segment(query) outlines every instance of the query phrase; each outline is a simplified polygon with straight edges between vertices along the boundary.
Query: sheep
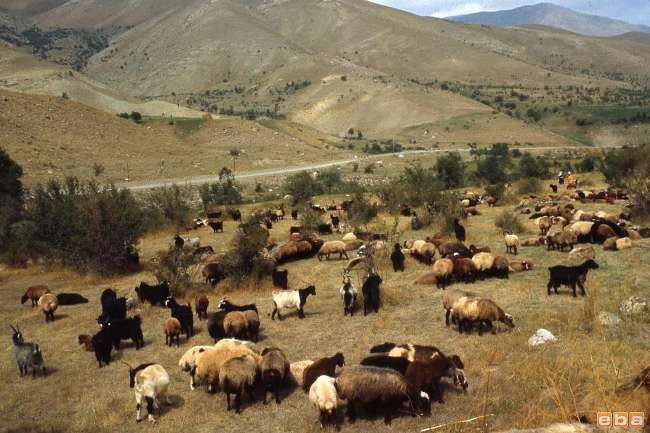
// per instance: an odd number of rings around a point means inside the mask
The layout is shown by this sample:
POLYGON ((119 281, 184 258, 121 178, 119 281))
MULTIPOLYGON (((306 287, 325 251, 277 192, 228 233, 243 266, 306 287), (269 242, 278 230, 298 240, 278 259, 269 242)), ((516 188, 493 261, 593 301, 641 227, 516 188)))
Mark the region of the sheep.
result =
POLYGON ((556 249, 563 252, 566 247, 570 251, 573 247, 578 241, 578 237, 576 233, 571 231, 562 231, 555 233, 550 232, 547 236, 545 241, 547 245, 547 250, 556 249))
POLYGON ((78 336, 78 345, 83 346, 84 350, 88 352, 92 352, 93 351, 92 342, 92 336, 86 334, 82 334, 78 336))
POLYGON ((426 264, 431 264, 436 251, 436 247, 433 243, 425 241, 416 241, 411 251, 414 256, 426 264))
POLYGON ((225 336, 223 325, 224 316, 228 313, 225 311, 219 311, 212 313, 208 314, 207 323, 207 327, 209 335, 213 339, 215 343, 220 339, 224 338, 225 336))
POLYGON ((338 351, 335 355, 319 359, 315 361, 310 365, 304 369, 302 385, 304 391, 308 392, 311 386, 318 377, 322 375, 326 375, 332 377, 335 375, 336 367, 343 367, 345 363, 344 355, 338 351))
POLYGON ((618 250, 631 248, 632 246, 632 242, 630 238, 628 237, 623 237, 625 238, 620 238, 616 240, 616 247, 618 250))
POLYGON ((36 305, 40 297, 48 293, 51 293, 48 287, 40 285, 41 286, 32 286, 26 289, 25 294, 21 298, 21 304, 24 304, 28 299, 31 300, 31 305, 33 309, 36 305))
POLYGON ((468 283, 473 283, 476 279, 477 268, 474 263, 471 259, 455 256, 453 259, 453 271, 456 281, 462 281, 468 283))
POLYGON ((58 307, 58 302, 57 298, 54 294, 50 293, 46 293, 38 299, 38 306, 45 316, 46 323, 50 321, 54 321, 54 313, 58 307))
POLYGON ((608 238, 603 242, 602 246, 604 251, 615 251, 617 250, 616 243, 618 239, 616 238, 608 238))
POLYGON ((197 316, 199 320, 207 319, 207 312, 209 304, 209 299, 204 295, 199 295, 195 300, 195 311, 197 316))
POLYGON ((547 234, 547 233, 550 229, 552 225, 552 222, 551 217, 547 216, 543 216, 534 220, 534 222, 537 226, 539 230, 539 234, 543 236, 547 234))
POLYGON ((335 426, 338 431, 338 422, 335 412, 338 407, 339 402, 336 390, 334 378, 325 375, 321 375, 314 381, 309 390, 309 400, 319 412, 319 421, 322 429, 324 427, 324 423, 331 420, 335 425, 335 426))
POLYGON ((196 359, 196 365, 189 371, 192 377, 191 388, 195 389, 198 383, 205 383, 207 387, 208 392, 215 392, 215 386, 219 380, 220 371, 224 363, 230 359, 241 356, 249 355, 255 359, 258 365, 261 361, 261 357, 249 346, 235 340, 222 340, 211 349, 199 353, 196 359))
POLYGON ((409 364, 404 374, 407 381, 419 392, 425 392, 429 395, 431 399, 434 399, 440 403, 444 403, 442 389, 440 383, 441 377, 456 377, 457 367, 451 358, 444 356, 436 356, 423 360, 417 359, 409 364))
POLYGON ((357 240, 357 236, 353 233, 348 233, 344 235, 341 240, 344 241, 355 241, 357 240))
POLYGON ((40 373, 43 377, 46 373, 46 369, 43 360, 42 352, 38 344, 29 342, 25 342, 22 333, 18 327, 14 328, 13 325, 9 325, 13 331, 12 340, 14 348, 14 355, 21 377, 28 373, 28 369, 32 369, 32 376, 35 377, 37 368, 40 373))
POLYGON ((102 307, 102 317, 109 319, 126 319, 126 298, 122 297, 118 298, 116 292, 109 288, 103 291, 101 295, 100 300, 102 307))
POLYGON ((272 291, 272 297, 273 309, 271 317, 274 321, 276 313, 279 320, 283 320, 280 313, 280 309, 294 308, 298 310, 298 315, 300 319, 304 319, 304 306, 309 295, 313 295, 316 296, 316 291, 315 286, 311 285, 303 289, 287 291, 272 291))
POLYGON ((170 296, 165 300, 164 305, 171 310, 171 317, 178 319, 181 324, 183 332, 186 334, 186 338, 189 339, 193 334, 193 315, 192 310, 190 305, 179 305, 174 297, 170 296))
POLYGON ((494 257, 493 268, 492 266, 491 273, 495 276, 501 278, 508 278, 509 274, 509 260, 504 256, 499 255, 494 257))
POLYGON ((478 253, 473 256, 472 260, 476 266, 477 272, 481 275, 485 275, 493 268, 494 260, 494 256, 489 253, 478 253))
POLYGON ((472 255, 477 255, 475 254, 483 252, 485 253, 489 253, 491 252, 491 248, 487 246, 479 247, 478 247, 475 245, 471 244, 469 247, 469 251, 470 251, 472 255))
POLYGON ((136 421, 141 422, 141 407, 144 398, 147 406, 148 420, 153 423, 155 420, 153 415, 154 409, 159 409, 159 400, 164 397, 167 404, 171 404, 169 398, 166 394, 170 382, 170 378, 168 374, 162 366, 158 364, 142 364, 134 368, 125 363, 129 368, 130 388, 134 388, 136 403, 136 421))
POLYGON ((446 285, 450 280, 453 274, 454 268, 454 264, 452 260, 447 258, 443 258, 435 261, 432 271, 436 277, 437 285, 438 289, 444 289, 446 285))
POLYGON ((429 399, 427 394, 418 394, 414 387, 407 382, 404 376, 394 370, 370 366, 351 366, 343 368, 335 380, 337 395, 342 399, 348 400, 348 417, 352 421, 356 418, 355 403, 368 404, 382 408, 385 412, 384 421, 386 425, 391 423, 393 412, 399 409, 404 402, 408 403, 412 414, 422 416, 422 409, 421 398, 429 399))
POLYGON ((106 329, 100 329, 99 332, 92 336, 91 342, 92 350, 94 351, 96 359, 100 368, 102 367, 102 363, 109 365, 111 360, 112 340, 113 342, 110 332, 106 329))
POLYGON ((589 269, 597 269, 600 267, 594 260, 590 259, 578 266, 566 266, 560 265, 549 267, 550 277, 547 287, 547 293, 550 297, 552 287, 554 289, 556 294, 558 294, 558 289, 560 285, 570 286, 573 291, 573 296, 576 297, 576 285, 580 287, 583 296, 587 295, 586 294, 583 284, 586 278, 589 269))
POLYGON ((243 312, 243 313, 246 318, 247 322, 248 338, 253 341, 257 343, 259 337, 260 319, 257 311, 251 310, 247 310, 243 312))
POLYGON ((527 260, 522 260, 524 261, 510 262, 509 268, 509 272, 518 273, 531 270, 533 269, 533 263, 527 260))
POLYGON ((120 350, 120 341, 126 339, 132 339, 138 351, 144 344, 144 341, 141 326, 142 321, 139 315, 137 315, 132 318, 124 319, 112 319, 108 317, 104 317, 100 316, 97 320, 102 329, 106 329, 111 339, 116 350, 120 350))
POLYGON ((56 297, 59 305, 63 306, 76 305, 81 304, 88 303, 88 299, 79 294, 75 293, 60 293, 56 295, 56 297))
POLYGON ((362 291, 364 299, 364 316, 366 316, 369 311, 374 310, 377 314, 380 306, 380 285, 382 281, 381 277, 377 274, 371 274, 364 282, 362 287, 362 291))
POLYGON ((227 337, 234 338, 239 338, 248 334, 248 321, 245 316, 243 312, 239 311, 232 311, 227 313, 224 319, 223 325, 224 327, 224 332, 227 337))
POLYGON ((454 218, 453 222, 456 239, 460 242, 465 242, 466 236, 466 231, 464 227, 460 224, 457 218, 454 218))
POLYGON ((260 368, 261 372, 261 381, 265 388, 263 404, 267 404, 267 393, 271 391, 278 405, 280 402, 278 388, 284 384, 290 369, 290 365, 284 353, 279 348, 267 348, 262 351, 262 360, 260 368))
POLYGON ((445 241, 436 246, 441 257, 453 257, 456 252, 460 256, 469 258, 473 255, 471 251, 463 244, 459 242, 445 241))
POLYGON ((349 260, 346 250, 346 246, 345 242, 341 241, 328 241, 323 244, 317 254, 319 261, 325 256, 328 261, 331 254, 339 253, 339 259, 345 258, 349 260))
POLYGON ((402 357, 391 356, 386 354, 375 354, 365 357, 360 363, 360 365, 380 367, 385 368, 389 368, 404 374, 406 370, 410 363, 409 359, 402 357))
POLYGON ((576 247, 572 249, 569 253, 569 258, 577 258, 585 260, 591 259, 595 259, 596 252, 592 245, 585 247, 576 247))
POLYGON ((158 305, 163 306, 165 301, 170 295, 170 287, 168 281, 164 281, 156 285, 150 285, 142 281, 139 286, 134 289, 141 303, 148 302, 153 306, 158 305))
POLYGON ((436 273, 432 272, 426 272, 418 277, 414 282, 414 284, 419 285, 430 285, 437 284, 437 280, 436 273))
POLYGON ((517 235, 506 233, 504 237, 505 242, 506 246, 506 253, 511 253, 517 256, 517 252, 519 244, 519 239, 517 235))
POLYGON ((354 312, 358 291, 353 285, 350 276, 349 271, 344 271, 343 278, 343 284, 339 291, 343 303, 344 317, 349 313, 352 317, 354 312))
POLYGON ((293 384, 297 386, 302 388, 304 370, 315 362, 312 360, 301 360, 303 361, 298 361, 290 363, 289 374, 289 381, 293 384))
MULTIPOLYGON (((195 370, 197 363, 198 358, 203 352, 214 349, 214 346, 201 345, 199 346, 195 346, 190 349, 186 351, 180 359, 178 364, 182 372, 190 373, 195 370)), ((194 388, 194 382, 191 376, 190 385, 191 390, 195 389, 194 388)))
POLYGON ((473 298, 478 296, 474 293, 457 289, 446 291, 443 295, 442 301, 443 307, 445 311, 445 323, 447 327, 450 325, 450 316, 452 316, 452 320, 454 319, 452 315, 452 311, 454 303, 459 299, 464 297, 469 298, 473 298))
POLYGON ((164 325, 165 341, 166 345, 171 347, 175 339, 178 348, 180 345, 180 336, 182 329, 180 321, 177 319, 172 317, 167 319, 164 325))
POLYGON ((565 227, 565 231, 569 230, 575 232, 580 242, 590 241, 594 240, 591 237, 591 230, 594 223, 590 221, 577 221, 572 224, 565 227))
POLYGON ((255 304, 236 305, 231 302, 226 298, 221 298, 218 305, 218 308, 227 312, 236 311, 244 311, 251 310, 257 312, 259 312, 255 304))
POLYGON ((491 300, 486 298, 462 297, 454 303, 452 307, 454 315, 458 324, 459 334, 465 330, 470 331, 473 324, 478 323, 479 327, 479 335, 482 335, 482 325, 485 324, 496 333, 496 329, 492 327, 492 322, 497 321, 505 324, 510 328, 514 328, 513 317, 506 313, 497 305, 491 300))
POLYGON ((236 357, 231 358, 224 363, 219 372, 219 383, 220 387, 226 396, 227 406, 227 410, 231 411, 231 394, 235 395, 235 411, 238 415, 241 410, 242 392, 247 391, 250 401, 254 402, 253 387, 257 373, 257 366, 256 361, 250 354, 236 357))
POLYGON ((219 220, 214 220, 210 219, 207 224, 213 231, 215 234, 219 232, 223 233, 224 230, 223 225, 223 221, 219 220))
POLYGON ((405 268, 405 257, 402 251, 399 243, 395 243, 393 250, 390 257, 393 267, 394 273, 399 271, 404 272, 405 268))
POLYGON ((542 244, 544 240, 540 240, 540 237, 535 237, 533 238, 529 238, 521 242, 521 246, 538 246, 542 244))

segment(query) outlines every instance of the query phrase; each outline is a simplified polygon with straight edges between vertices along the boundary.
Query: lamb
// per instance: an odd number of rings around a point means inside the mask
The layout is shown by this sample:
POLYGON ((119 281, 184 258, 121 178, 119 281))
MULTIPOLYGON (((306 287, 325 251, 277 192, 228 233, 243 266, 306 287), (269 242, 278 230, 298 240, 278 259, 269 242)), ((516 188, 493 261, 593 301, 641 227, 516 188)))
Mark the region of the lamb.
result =
POLYGON ((511 253, 517 256, 517 252, 519 244, 519 240, 518 236, 510 233, 506 233, 504 237, 505 242, 506 246, 506 253, 511 253))
POLYGON ((393 412, 399 409, 404 402, 408 403, 412 414, 422 416, 422 410, 421 398, 428 400, 428 394, 418 394, 414 387, 407 382, 403 375, 393 370, 369 366, 350 366, 342 369, 335 381, 335 385, 337 393, 341 399, 348 400, 348 417, 352 422, 356 416, 355 409, 355 403, 368 404, 381 407, 385 412, 384 423, 391 424, 393 412))
POLYGON ((207 319, 207 312, 209 304, 209 299, 204 295, 199 295, 195 300, 195 310, 197 317, 201 320, 207 319))
POLYGON ((142 281, 139 286, 134 289, 141 303, 148 302, 153 306, 158 305, 163 306, 165 301, 170 295, 170 287, 168 281, 164 281, 156 285, 150 285, 142 281))
POLYGON ((377 274, 371 274, 365 281, 362 287, 362 291, 364 299, 364 316, 366 316, 369 311, 374 310, 377 314, 380 306, 380 285, 382 281, 381 277, 377 274))
POLYGON ((164 331, 166 340, 165 343, 166 345, 171 347, 175 339, 178 348, 180 345, 180 336, 182 329, 180 321, 177 319, 172 317, 167 319, 164 325, 164 331))
POLYGON ((214 392, 215 386, 218 382, 220 371, 224 363, 232 358, 247 355, 251 355, 255 360, 258 365, 261 361, 260 356, 249 346, 235 340, 222 340, 211 349, 199 353, 196 359, 196 365, 190 372, 192 377, 191 388, 195 390, 197 383, 206 383, 208 392, 214 392))
POLYGON ((54 321, 54 313, 58 307, 58 302, 57 298, 54 294, 50 293, 46 293, 38 299, 38 306, 40 310, 44 313, 46 323, 50 321, 54 321))
POLYGON ((339 291, 341 298, 343 302, 344 316, 345 316, 349 313, 352 317, 354 312, 358 291, 352 284, 350 275, 348 271, 344 271, 343 278, 343 284, 339 291))
POLYGON ((131 339, 135 345, 137 350, 141 348, 144 344, 144 341, 141 326, 142 321, 139 315, 137 315, 132 318, 124 319, 113 319, 101 316, 97 319, 102 329, 106 329, 116 350, 120 350, 120 341, 126 339, 131 339))
POLYGON ((319 376, 326 375, 331 377, 335 376, 336 367, 343 367, 345 363, 344 357, 341 352, 337 352, 334 356, 319 359, 315 361, 310 365, 304 369, 302 387, 305 392, 309 391, 310 387, 319 376))
POLYGON ((478 296, 474 293, 457 289, 446 291, 443 295, 442 301, 443 307, 445 311, 445 323, 447 327, 450 325, 450 316, 452 316, 452 320, 454 320, 452 313, 453 306, 456 301, 463 297, 468 298, 474 298, 478 296))
POLYGON ((22 333, 18 327, 14 328, 11 324, 10 326, 13 331, 12 340, 14 348, 14 355, 21 377, 28 373, 28 369, 32 369, 32 376, 35 377, 37 369, 43 377, 46 373, 46 369, 43 362, 42 352, 38 344, 29 342, 25 343, 22 333))
POLYGON ((345 258, 349 260, 346 250, 346 246, 345 242, 341 241, 326 241, 321 247, 317 254, 319 261, 325 256, 328 261, 331 254, 339 254, 339 259, 345 258))
POLYGON ((37 304, 37 300, 38 301, 40 297, 48 293, 51 293, 48 287, 40 285, 41 286, 32 286, 28 288, 25 293, 21 298, 21 304, 24 304, 28 299, 31 300, 31 304, 33 309, 37 304))
POLYGON ((78 336, 78 345, 83 346, 84 350, 88 352, 92 352, 93 351, 92 342, 92 337, 86 334, 82 334, 78 336))
POLYGON ((492 328, 492 322, 497 321, 505 324, 510 328, 514 328, 513 317, 506 313, 491 300, 486 298, 474 298, 462 297, 455 302, 452 307, 454 315, 458 324, 459 334, 465 330, 470 331, 473 324, 479 324, 479 335, 482 335, 482 325, 484 324, 493 329, 493 333, 496 333, 496 329, 492 328))
POLYGON ((405 374, 406 370, 410 364, 409 358, 392 356, 385 354, 375 354, 367 357, 363 359, 360 363, 360 365, 380 367, 383 368, 389 368, 399 372, 402 374, 405 374))
POLYGON ((224 328, 225 335, 231 338, 239 338, 248 334, 248 321, 246 317, 243 312, 239 311, 233 311, 226 314, 223 324, 224 328))
POLYGON ((447 258, 443 258, 435 261, 432 271, 436 277, 437 283, 437 287, 440 289, 444 289, 447 284, 451 279, 454 269, 454 264, 452 260, 447 258))
POLYGON ((276 313, 279 320, 283 320, 279 311, 282 309, 294 308, 298 310, 298 315, 300 319, 304 319, 304 307, 309 295, 313 295, 316 296, 316 291, 315 286, 311 285, 303 289, 287 291, 273 291, 272 294, 273 311, 271 317, 274 321, 276 313))
POLYGON ((311 386, 309 390, 309 400, 319 412, 319 418, 321 429, 328 420, 334 423, 337 430, 338 430, 338 424, 336 414, 334 413, 338 407, 338 398, 335 385, 335 379, 325 375, 320 375, 311 386))
POLYGON ((88 299, 79 294, 75 293, 60 293, 56 295, 56 297, 59 305, 65 306, 83 304, 88 303, 88 299))
POLYGON ((257 373, 257 366, 256 361, 250 354, 231 358, 224 363, 219 372, 219 384, 222 390, 226 394, 227 406, 229 412, 231 408, 231 394, 235 395, 235 411, 238 415, 241 410, 241 401, 243 392, 247 390, 250 402, 254 401, 253 391, 253 387, 257 373))
POLYGON ((466 236, 466 231, 464 227, 460 224, 457 218, 454 218, 453 222, 454 224, 454 228, 456 239, 460 242, 465 242, 466 236))
POLYGON ((597 269, 600 267, 594 260, 590 259, 578 266, 568 266, 560 265, 549 267, 550 277, 547 287, 547 293, 550 297, 552 287, 554 289, 556 294, 558 294, 558 289, 560 285, 570 286, 573 291, 573 296, 576 297, 576 285, 580 287, 583 296, 587 295, 586 294, 583 284, 586 278, 589 269, 597 269))
POLYGON ((284 353, 279 348, 267 348, 262 351, 261 374, 261 380, 265 388, 264 397, 264 404, 267 404, 267 393, 271 391, 278 405, 280 402, 278 388, 284 384, 290 369, 290 365, 284 353))
POLYGON ((166 394, 170 382, 170 378, 168 374, 162 366, 157 364, 142 364, 134 368, 125 363, 129 368, 130 388, 134 388, 136 403, 136 421, 141 422, 141 410, 143 398, 147 406, 148 420, 151 422, 156 422, 153 415, 154 409, 159 409, 159 400, 164 397, 167 404, 171 404, 169 398, 166 394))
POLYGON ((92 348, 95 354, 96 359, 100 368, 102 367, 102 363, 109 366, 111 359, 112 341, 112 337, 107 329, 100 329, 100 331, 94 335, 91 340, 92 348))
POLYGON ((165 301, 164 305, 171 310, 171 317, 178 319, 181 324, 183 331, 186 335, 186 338, 189 339, 193 334, 193 315, 192 310, 190 305, 179 305, 173 296, 169 296, 165 301))
POLYGON ((522 261, 510 262, 509 268, 509 272, 518 273, 526 271, 534 269, 533 268, 533 263, 527 260, 522 261))
POLYGON ((273 286, 286 290, 288 289, 288 270, 281 270, 273 269, 272 276, 273 286))
POLYGON ((395 243, 393 251, 390 257, 393 267, 394 273, 399 271, 404 272, 405 268, 405 257, 402 251, 401 247, 399 243, 395 243))

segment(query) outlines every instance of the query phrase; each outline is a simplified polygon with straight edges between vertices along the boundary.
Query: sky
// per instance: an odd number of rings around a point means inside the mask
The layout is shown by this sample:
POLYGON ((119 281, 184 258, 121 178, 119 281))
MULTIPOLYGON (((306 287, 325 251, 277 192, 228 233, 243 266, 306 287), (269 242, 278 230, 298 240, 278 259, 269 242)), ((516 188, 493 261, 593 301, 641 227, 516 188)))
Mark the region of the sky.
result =
POLYGON ((370 0, 384 5, 409 11, 421 15, 440 17, 468 14, 477 12, 509 9, 545 1, 573 9, 580 12, 623 20, 632 23, 650 25, 650 0, 511 0, 370 0))

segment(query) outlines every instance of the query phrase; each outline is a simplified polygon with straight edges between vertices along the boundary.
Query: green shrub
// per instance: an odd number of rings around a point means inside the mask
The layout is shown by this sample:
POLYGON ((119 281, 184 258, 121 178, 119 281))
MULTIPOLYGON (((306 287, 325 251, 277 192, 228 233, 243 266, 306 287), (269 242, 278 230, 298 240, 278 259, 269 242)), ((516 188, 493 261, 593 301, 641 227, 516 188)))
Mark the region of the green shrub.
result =
POLYGON ((313 231, 317 229, 318 225, 324 223, 322 216, 320 212, 315 210, 309 205, 306 205, 301 207, 299 211, 299 216, 301 224, 306 230, 313 231))
POLYGON ((166 221, 176 227, 186 227, 190 219, 190 210, 189 203, 191 199, 191 192, 188 191, 184 192, 176 185, 164 186, 153 190, 147 194, 145 201, 147 207, 152 208, 160 212, 166 221))
POLYGON ((465 167, 459 152, 451 152, 447 154, 440 156, 436 162, 435 169, 438 180, 448 189, 457 188, 464 186, 464 171, 465 167))
POLYGON ((535 177, 528 177, 523 179, 518 183, 517 190, 517 194, 534 194, 538 193, 542 190, 543 186, 543 182, 539 179, 535 177))
POLYGON ((20 165, 13 161, 5 150, 0 147, 0 245, 5 245, 9 240, 11 226, 20 219, 23 206, 23 187, 20 179, 23 173, 20 165))
POLYGON ((236 205, 242 203, 242 197, 239 186, 235 183, 232 171, 225 167, 223 167, 219 174, 219 182, 208 184, 202 184, 199 188, 199 196, 206 211, 213 205, 223 206, 226 205, 236 205))
POLYGON ((371 203, 362 192, 358 192, 353 196, 352 203, 348 211, 348 217, 352 224, 356 226, 365 225, 374 219, 378 214, 379 209, 377 205, 371 203))
POLYGON ((502 232, 521 233, 525 232, 525 228, 523 223, 518 215, 512 211, 504 209, 501 213, 499 213, 495 219, 495 226, 501 230, 502 232))
POLYGON ((283 184, 282 189, 285 193, 291 195, 294 199, 296 203, 304 203, 309 201, 314 196, 322 194, 324 192, 322 184, 315 179, 307 172, 303 171, 293 175, 287 176, 283 184))
POLYGON ((267 230, 260 226, 259 222, 255 220, 246 220, 241 228, 231 240, 230 247, 223 261, 224 271, 227 277, 231 278, 236 283, 240 283, 249 277, 259 278, 267 270, 264 266, 264 262, 260 258, 259 253, 266 245, 269 234, 267 230))

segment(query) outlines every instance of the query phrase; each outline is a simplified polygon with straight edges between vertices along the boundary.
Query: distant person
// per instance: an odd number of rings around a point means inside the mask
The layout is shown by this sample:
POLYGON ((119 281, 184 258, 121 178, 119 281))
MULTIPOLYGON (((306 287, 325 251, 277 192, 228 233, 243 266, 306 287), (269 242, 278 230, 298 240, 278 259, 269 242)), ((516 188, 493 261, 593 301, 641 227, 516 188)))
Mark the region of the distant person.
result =
POLYGON ((567 189, 574 188, 576 187, 576 179, 571 172, 568 172, 567 179, 566 177, 567 185, 567 189))
POLYGON ((558 175, 558 183, 561 185, 565 184, 564 183, 564 172, 562 171, 560 171, 558 175))

